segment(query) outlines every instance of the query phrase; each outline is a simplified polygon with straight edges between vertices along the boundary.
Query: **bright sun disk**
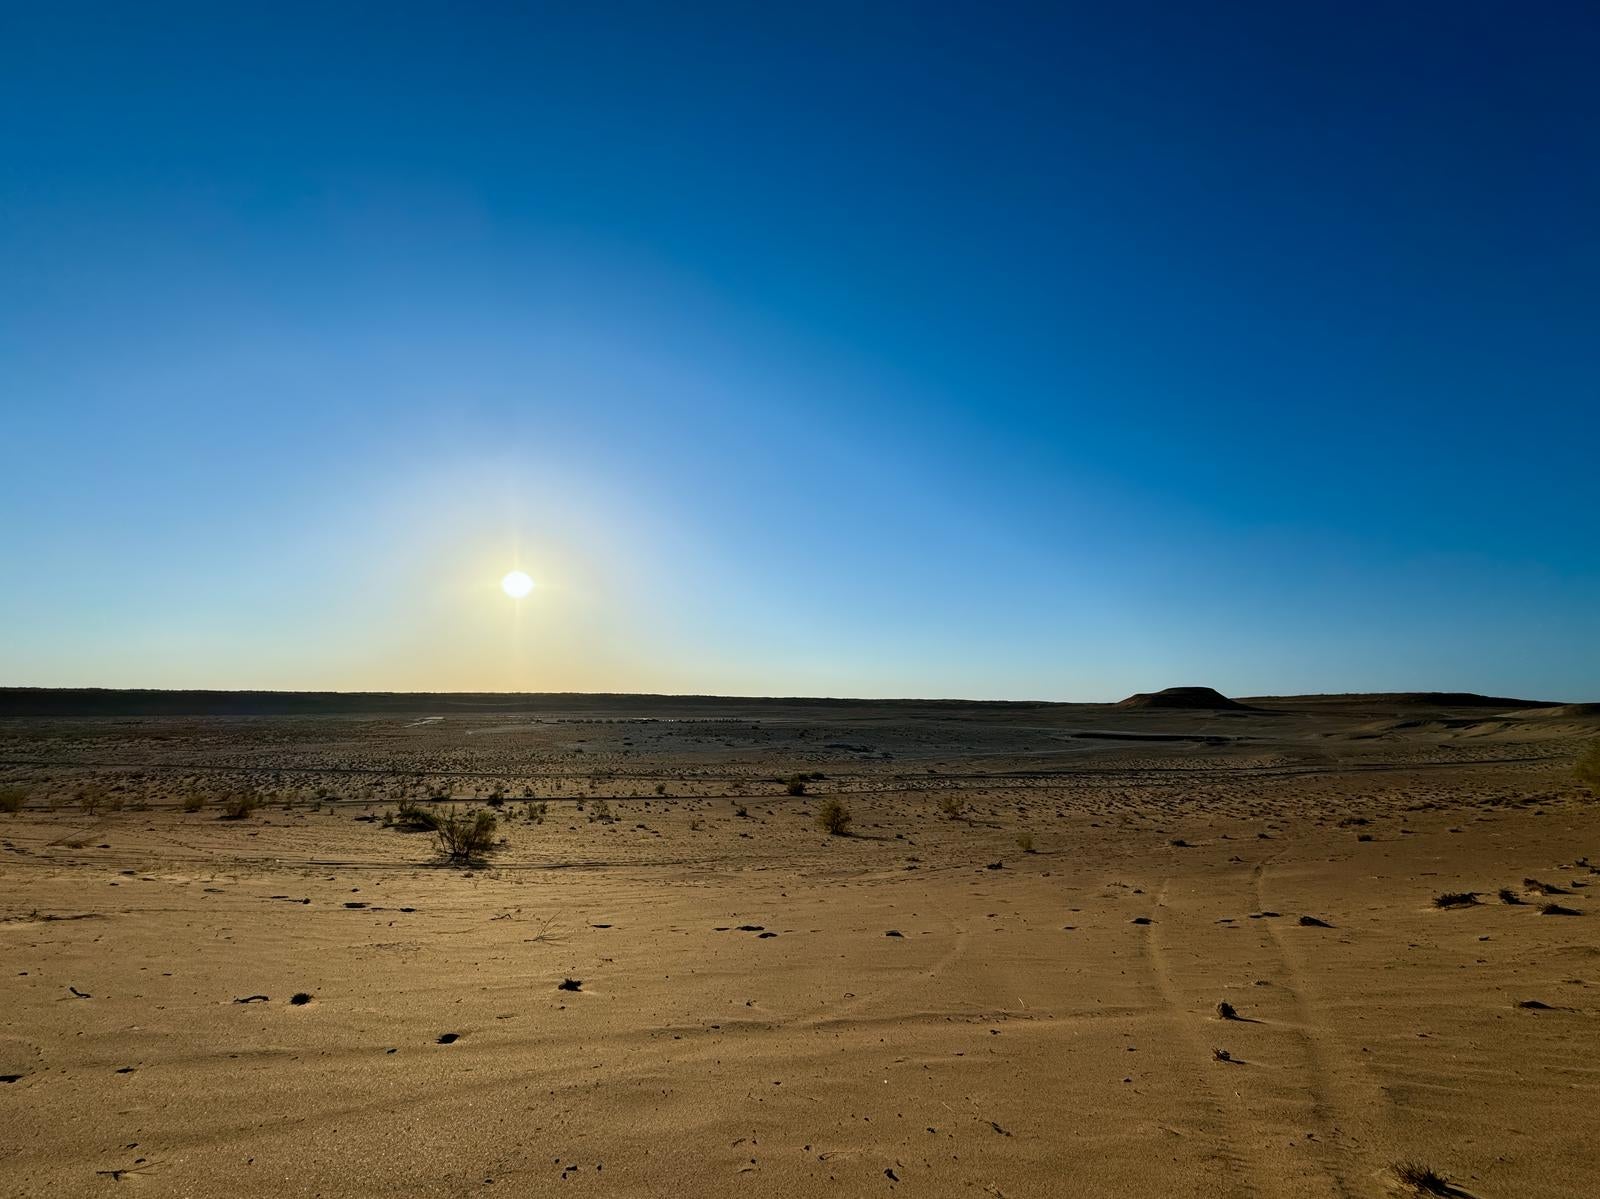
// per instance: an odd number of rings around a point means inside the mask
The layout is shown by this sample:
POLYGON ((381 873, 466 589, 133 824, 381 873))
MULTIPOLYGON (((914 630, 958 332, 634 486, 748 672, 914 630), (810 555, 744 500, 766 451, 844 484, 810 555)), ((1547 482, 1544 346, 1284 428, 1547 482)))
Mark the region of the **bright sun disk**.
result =
POLYGON ((501 588, 510 597, 519 599, 529 594, 535 585, 529 575, 518 570, 506 574, 501 581, 501 588))

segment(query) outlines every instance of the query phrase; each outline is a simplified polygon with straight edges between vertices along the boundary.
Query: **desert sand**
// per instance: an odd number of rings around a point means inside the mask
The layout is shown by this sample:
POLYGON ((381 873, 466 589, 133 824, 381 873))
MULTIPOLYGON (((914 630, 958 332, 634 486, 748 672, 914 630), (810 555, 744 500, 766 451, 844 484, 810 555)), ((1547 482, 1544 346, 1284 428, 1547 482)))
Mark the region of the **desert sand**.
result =
POLYGON ((484 1195, 1377 1196, 1401 1192, 1393 1164, 1416 1160, 1469 1196, 1572 1199, 1597 1193, 1600 1066, 1600 813, 1569 767, 1600 721, 1594 708, 1413 695, 1237 699, 1237 706, 972 704, 561 697, 306 702, 274 715, 272 701, 75 699, 39 716, 13 694, 0 721, 0 785, 23 788, 26 806, 0 819, 0 1192, 9 1195, 484 1195), (497 806, 499 847, 478 866, 441 866, 432 836, 385 825, 401 802, 436 798, 444 811, 497 806), (830 837, 815 820, 829 798, 848 805, 851 835, 830 837), (249 794, 262 805, 240 820, 219 819, 226 797, 249 794))

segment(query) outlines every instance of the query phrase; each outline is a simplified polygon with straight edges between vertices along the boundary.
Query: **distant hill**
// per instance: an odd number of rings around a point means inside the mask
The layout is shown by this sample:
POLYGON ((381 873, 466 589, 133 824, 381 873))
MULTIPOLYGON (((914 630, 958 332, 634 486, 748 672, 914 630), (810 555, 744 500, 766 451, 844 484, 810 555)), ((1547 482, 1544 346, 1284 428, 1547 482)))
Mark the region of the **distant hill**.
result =
POLYGON ((1249 710, 1248 706, 1227 698, 1210 687, 1171 687, 1157 692, 1132 695, 1116 704, 1116 708, 1131 709, 1231 710, 1238 711, 1249 710))

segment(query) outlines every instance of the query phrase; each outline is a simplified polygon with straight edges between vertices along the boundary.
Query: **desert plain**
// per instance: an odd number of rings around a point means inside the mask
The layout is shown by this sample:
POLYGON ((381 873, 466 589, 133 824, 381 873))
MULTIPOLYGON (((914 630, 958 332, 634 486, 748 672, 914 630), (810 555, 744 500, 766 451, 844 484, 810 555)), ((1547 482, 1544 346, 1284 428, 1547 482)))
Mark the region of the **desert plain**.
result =
POLYGON ((1432 1194, 1577 1199, 1600 1191, 1600 807, 1570 772, 1581 744, 1600 733, 1600 708, 1445 695, 1147 699, 1127 706, 612 697, 57 697, 10 693, 0 715, 0 783, 21 807, 0 817, 0 1187, 3 1195, 1290 1196, 1405 1195, 1400 1162, 1435 1170, 1432 1194), (495 846, 475 862, 444 862, 433 835, 396 821, 403 803, 436 813, 493 812, 495 846), (833 800, 849 814, 843 836, 818 827, 833 800))

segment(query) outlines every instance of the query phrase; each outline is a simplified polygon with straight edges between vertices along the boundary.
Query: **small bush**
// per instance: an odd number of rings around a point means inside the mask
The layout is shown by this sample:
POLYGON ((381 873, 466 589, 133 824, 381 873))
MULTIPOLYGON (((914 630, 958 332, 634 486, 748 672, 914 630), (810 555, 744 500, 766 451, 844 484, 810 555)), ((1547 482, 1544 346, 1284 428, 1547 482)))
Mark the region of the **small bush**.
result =
POLYGON ((1023 832, 1017 836, 1017 843, 1020 849, 1025 853, 1032 854, 1036 852, 1034 838, 1031 832, 1023 832))
POLYGON ((27 791, 23 788, 14 786, 0 789, 0 811, 16 814, 23 808, 27 798, 27 791))
POLYGON ((200 811, 205 805, 205 796, 198 794, 192 794, 185 797, 181 803, 182 811, 191 814, 200 811))
POLYGON ((229 820, 241 820, 249 817, 259 804, 256 796, 246 793, 236 793, 226 796, 221 803, 222 811, 218 819, 229 820))
POLYGON ((405 832, 432 832, 438 829, 441 818, 437 812, 420 804, 410 801, 403 801, 399 804, 393 820, 393 826, 405 832))
POLYGON ((1459 892, 1455 893, 1442 893, 1436 896, 1432 902, 1434 907, 1442 909, 1474 905, 1478 904, 1479 900, 1476 892, 1459 892))
POLYGON ((449 862, 461 864, 470 864, 481 860, 493 847, 493 837, 497 824, 496 816, 487 810, 457 815, 438 816, 435 834, 441 851, 449 862))
POLYGON ((807 789, 805 780, 799 777, 789 779, 786 785, 787 794, 791 796, 802 796, 806 794, 807 789))
POLYGON ((846 836, 852 819, 850 811, 843 802, 836 798, 831 798, 824 801, 820 806, 816 816, 817 825, 829 834, 835 836, 846 836))
POLYGON ((1579 782, 1593 791, 1600 793, 1600 737, 1588 743, 1575 763, 1574 772, 1579 782))
POLYGON ((941 798, 939 802, 940 811, 947 819, 954 820, 962 819, 965 809, 965 802, 960 796, 949 795, 941 798))
POLYGON ((589 820, 605 823, 612 823, 615 819, 607 801, 603 799, 596 799, 590 805, 589 820))
POLYGON ((1219 1018, 1225 1020, 1236 1020, 1240 1018, 1235 1007, 1229 1002, 1224 1000, 1219 1002, 1216 1006, 1216 1013, 1219 1018))

